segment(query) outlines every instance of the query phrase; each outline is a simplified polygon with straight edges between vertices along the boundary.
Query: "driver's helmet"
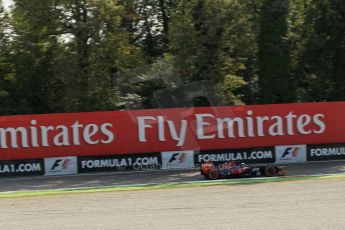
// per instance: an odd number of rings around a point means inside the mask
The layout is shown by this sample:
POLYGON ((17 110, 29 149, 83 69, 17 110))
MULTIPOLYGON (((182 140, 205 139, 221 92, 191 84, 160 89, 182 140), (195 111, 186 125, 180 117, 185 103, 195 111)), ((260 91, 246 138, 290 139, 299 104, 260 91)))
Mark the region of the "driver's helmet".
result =
POLYGON ((236 161, 231 161, 227 164, 231 167, 236 167, 237 165, 236 161))
POLYGON ((244 168, 246 166, 245 163, 241 163, 240 166, 242 168, 244 168))

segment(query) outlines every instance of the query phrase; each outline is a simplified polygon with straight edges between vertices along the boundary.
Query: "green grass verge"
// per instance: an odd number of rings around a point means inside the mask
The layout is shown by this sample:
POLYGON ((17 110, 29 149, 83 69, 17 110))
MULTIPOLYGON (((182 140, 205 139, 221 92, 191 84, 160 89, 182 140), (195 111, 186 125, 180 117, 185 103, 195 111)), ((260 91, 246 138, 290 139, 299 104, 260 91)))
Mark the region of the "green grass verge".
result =
POLYGON ((236 179, 220 180, 210 181, 206 180, 204 181, 188 182, 174 183, 158 184, 136 185, 121 186, 103 187, 87 188, 65 189, 48 190, 36 191, 12 192, 4 193, 0 193, 0 198, 13 198, 28 197, 37 196, 58 195, 71 194, 94 193, 124 191, 150 190, 155 189, 185 188, 190 187, 212 186, 231 185, 249 185, 254 184, 292 181, 315 180, 334 179, 338 179, 345 178, 345 173, 343 174, 326 175, 318 176, 302 176, 290 177, 268 178, 256 178, 236 179))

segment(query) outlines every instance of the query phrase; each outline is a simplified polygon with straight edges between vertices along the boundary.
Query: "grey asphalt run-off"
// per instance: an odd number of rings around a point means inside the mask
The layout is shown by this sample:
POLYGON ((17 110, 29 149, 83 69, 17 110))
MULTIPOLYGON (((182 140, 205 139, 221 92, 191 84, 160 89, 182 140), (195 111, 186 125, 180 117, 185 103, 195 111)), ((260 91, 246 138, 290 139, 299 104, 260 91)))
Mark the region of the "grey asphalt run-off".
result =
MULTIPOLYGON (((156 184, 177 183, 190 182, 204 180, 203 176, 201 176, 199 170, 172 170, 170 171, 156 171, 134 172, 109 172, 105 173, 83 174, 64 176, 45 176, 2 178, 0 180, 0 192, 29 191, 59 189, 88 188, 92 188, 114 186, 137 185, 138 184, 156 184)), ((345 161, 332 161, 330 162, 315 162, 292 164, 287 165, 288 173, 289 176, 299 176, 325 174, 330 174, 345 173, 345 161)))

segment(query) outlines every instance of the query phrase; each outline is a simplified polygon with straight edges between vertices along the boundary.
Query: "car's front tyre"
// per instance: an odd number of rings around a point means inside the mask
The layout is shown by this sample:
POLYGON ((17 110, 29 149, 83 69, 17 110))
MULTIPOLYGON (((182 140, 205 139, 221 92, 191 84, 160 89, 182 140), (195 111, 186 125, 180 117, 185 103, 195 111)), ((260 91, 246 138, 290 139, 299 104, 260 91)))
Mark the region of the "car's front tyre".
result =
POLYGON ((276 172, 276 170, 274 166, 270 165, 271 166, 267 166, 265 169, 265 176, 271 177, 275 176, 276 172))
POLYGON ((281 176, 287 176, 287 170, 285 166, 280 166, 282 167, 279 167, 278 171, 278 175, 281 176))

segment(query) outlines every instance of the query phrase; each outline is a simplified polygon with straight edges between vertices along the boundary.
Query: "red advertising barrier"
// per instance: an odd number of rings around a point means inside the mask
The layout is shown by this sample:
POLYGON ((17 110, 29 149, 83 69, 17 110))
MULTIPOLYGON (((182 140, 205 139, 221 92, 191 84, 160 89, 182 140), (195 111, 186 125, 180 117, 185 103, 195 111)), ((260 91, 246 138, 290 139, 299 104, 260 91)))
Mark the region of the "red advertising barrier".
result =
POLYGON ((345 142, 345 102, 333 102, 329 103, 313 103, 245 106, 169 109, 83 113, 12 116, 0 116, 0 160, 12 160, 70 156, 87 156, 144 153, 185 150, 211 150, 245 148, 297 144, 309 144, 338 143, 345 142))

